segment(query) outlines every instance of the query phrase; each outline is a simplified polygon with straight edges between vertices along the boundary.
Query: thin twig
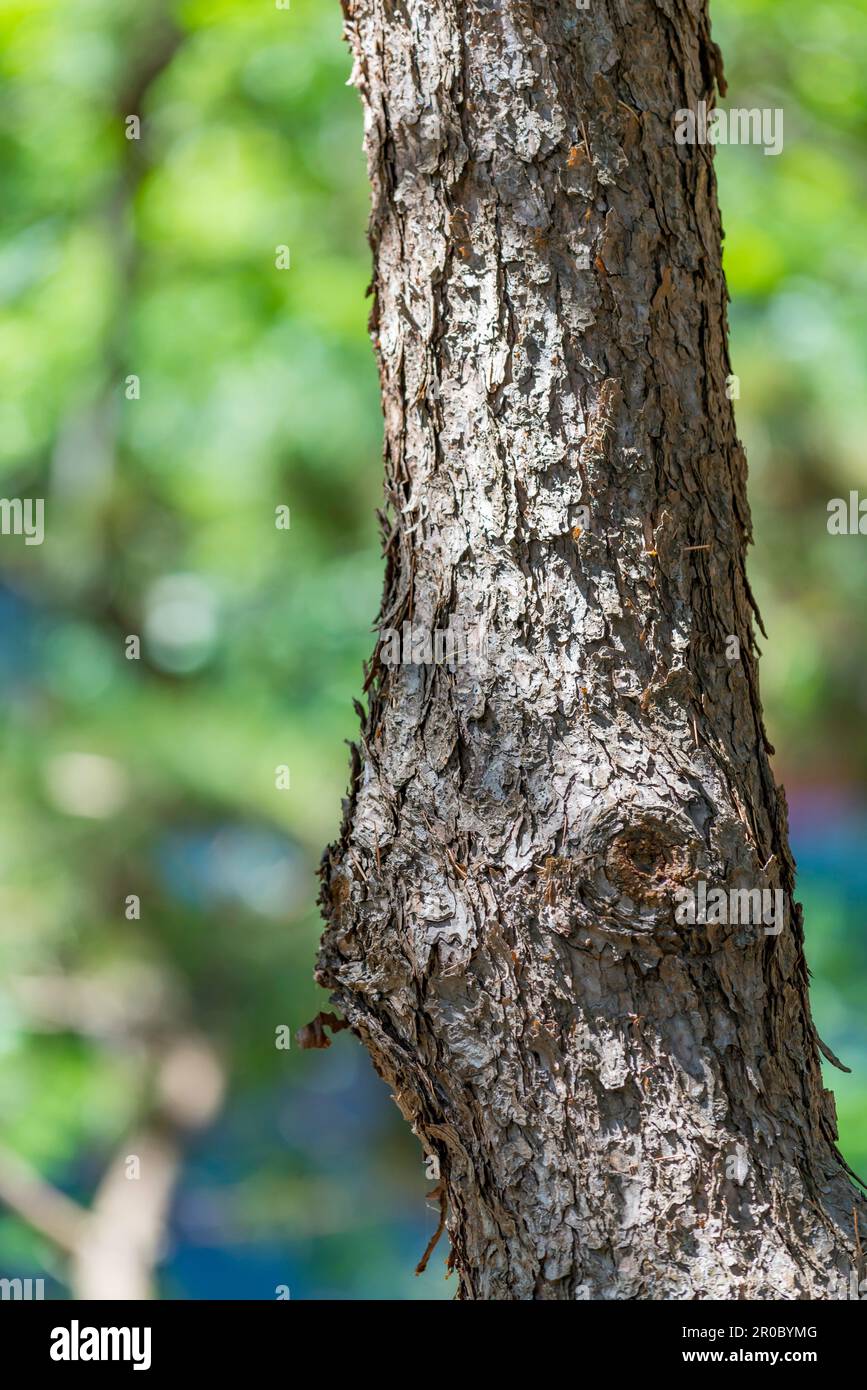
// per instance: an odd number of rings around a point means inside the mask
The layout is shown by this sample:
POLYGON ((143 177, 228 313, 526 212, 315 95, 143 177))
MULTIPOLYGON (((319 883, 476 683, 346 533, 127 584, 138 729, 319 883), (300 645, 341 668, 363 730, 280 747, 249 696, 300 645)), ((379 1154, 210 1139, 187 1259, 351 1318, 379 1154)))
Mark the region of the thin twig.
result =
MULTIPOLYGON (((424 1253, 415 1270, 416 1276, 424 1273, 427 1267, 429 1259, 439 1240, 445 1227, 446 1217, 446 1194, 444 1184, 441 1184, 436 1194, 439 1198, 440 1213, 438 1225, 427 1246, 424 1253)), ((435 1195, 432 1191, 431 1195, 435 1195)))

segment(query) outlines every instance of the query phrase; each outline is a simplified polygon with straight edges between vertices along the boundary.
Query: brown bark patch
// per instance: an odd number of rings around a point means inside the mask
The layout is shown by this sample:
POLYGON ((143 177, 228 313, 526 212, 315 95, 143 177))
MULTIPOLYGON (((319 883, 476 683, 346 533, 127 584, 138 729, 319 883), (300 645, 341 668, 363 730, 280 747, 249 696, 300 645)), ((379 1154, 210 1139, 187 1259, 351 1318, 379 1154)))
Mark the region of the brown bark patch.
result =
POLYGON ((607 858, 608 874, 622 891, 636 902, 660 905, 675 889, 687 882, 690 872, 690 856, 687 846, 671 831, 655 822, 650 822, 627 828, 615 837, 607 858))

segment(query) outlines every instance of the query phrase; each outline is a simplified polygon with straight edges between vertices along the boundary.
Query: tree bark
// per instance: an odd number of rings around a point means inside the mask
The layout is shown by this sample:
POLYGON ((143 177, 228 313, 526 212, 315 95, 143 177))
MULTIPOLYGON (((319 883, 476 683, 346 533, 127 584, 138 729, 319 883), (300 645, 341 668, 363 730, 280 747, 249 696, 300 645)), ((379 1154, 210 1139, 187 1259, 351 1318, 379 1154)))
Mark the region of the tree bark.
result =
POLYGON ((726 294, 711 149, 675 144, 674 115, 725 88, 703 0, 593 0, 587 11, 560 0, 343 0, 372 187, 373 315, 385 424, 387 574, 379 629, 487 628, 487 660, 386 665, 377 648, 341 836, 322 861, 325 930, 317 975, 367 1048, 421 1142, 440 1161, 462 1299, 758 1299, 839 1297, 860 1257, 855 1211, 867 1231, 867 1211, 837 1151, 833 1099, 821 1080, 783 793, 774 784, 758 692, 753 602, 744 566, 750 533, 745 460, 727 394, 726 294), (677 891, 695 884, 783 891, 785 926, 677 923, 677 891))

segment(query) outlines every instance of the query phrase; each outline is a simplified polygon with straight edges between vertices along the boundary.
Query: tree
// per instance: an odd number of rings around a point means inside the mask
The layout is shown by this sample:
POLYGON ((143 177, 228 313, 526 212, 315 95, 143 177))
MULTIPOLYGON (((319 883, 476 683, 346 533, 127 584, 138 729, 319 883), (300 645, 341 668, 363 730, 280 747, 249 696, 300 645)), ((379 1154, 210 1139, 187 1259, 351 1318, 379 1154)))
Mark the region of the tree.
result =
POLYGON ((704 3, 547 0, 436 0, 392 6, 377 0, 343 0, 365 119, 374 260, 372 334, 379 362, 386 429, 385 591, 341 836, 322 861, 325 930, 317 975, 366 1047, 426 1150, 440 1159, 444 1208, 463 1299, 832 1298, 862 1273, 858 1222, 867 1230, 867 1209, 837 1151, 833 1096, 823 1089, 783 794, 774 783, 759 697, 753 619, 761 625, 744 567, 750 532, 745 460, 729 400, 726 298, 711 148, 674 140, 675 115, 726 90, 704 3), (474 648, 441 660, 434 637, 445 632, 474 648), (718 906, 688 921, 690 895, 718 906), (779 919, 749 908, 780 903, 779 919))

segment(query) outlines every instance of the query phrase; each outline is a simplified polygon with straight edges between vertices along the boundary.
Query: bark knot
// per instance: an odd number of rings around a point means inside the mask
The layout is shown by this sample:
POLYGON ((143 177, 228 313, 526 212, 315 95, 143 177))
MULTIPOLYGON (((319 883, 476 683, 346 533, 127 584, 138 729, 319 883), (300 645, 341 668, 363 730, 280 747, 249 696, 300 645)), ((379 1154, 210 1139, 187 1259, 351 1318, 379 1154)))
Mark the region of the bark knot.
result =
POLYGON ((581 846, 578 858, 584 903, 610 928, 647 933, 674 926, 675 892, 692 881, 706 850, 692 823, 669 808, 644 801, 639 804, 608 799, 602 806, 594 805, 587 813, 579 830, 581 846))
POLYGON ((659 904, 666 902, 671 893, 688 881, 691 869, 691 854, 678 831, 657 821, 646 819, 625 828, 615 836, 609 848, 606 863, 609 878, 636 903, 659 904))

